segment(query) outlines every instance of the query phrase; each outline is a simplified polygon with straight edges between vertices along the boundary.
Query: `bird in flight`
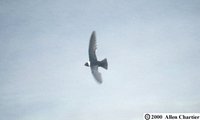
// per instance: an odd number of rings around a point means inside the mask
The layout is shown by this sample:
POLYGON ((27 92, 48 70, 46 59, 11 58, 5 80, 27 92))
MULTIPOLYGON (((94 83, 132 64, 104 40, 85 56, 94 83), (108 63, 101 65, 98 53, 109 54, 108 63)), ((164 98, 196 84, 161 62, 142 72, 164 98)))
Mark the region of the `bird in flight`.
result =
POLYGON ((102 82, 102 78, 101 74, 98 70, 98 67, 101 67, 107 70, 108 69, 108 65, 107 60, 106 58, 101 61, 98 61, 96 55, 96 51, 97 47, 96 42, 96 35, 95 31, 93 31, 91 37, 90 36, 89 47, 88 51, 89 55, 89 61, 85 63, 85 66, 92 68, 91 69, 92 74, 96 81, 101 84, 102 82))

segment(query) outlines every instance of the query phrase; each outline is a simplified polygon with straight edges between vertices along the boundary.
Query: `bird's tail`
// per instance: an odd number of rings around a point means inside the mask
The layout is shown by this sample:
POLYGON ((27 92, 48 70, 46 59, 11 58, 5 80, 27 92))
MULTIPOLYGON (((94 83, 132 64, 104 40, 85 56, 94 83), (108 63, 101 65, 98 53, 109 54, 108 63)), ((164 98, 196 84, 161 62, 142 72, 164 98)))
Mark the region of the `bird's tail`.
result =
POLYGON ((105 60, 104 58, 101 62, 100 60, 100 66, 104 68, 104 69, 108 69, 108 65, 106 57, 105 60))

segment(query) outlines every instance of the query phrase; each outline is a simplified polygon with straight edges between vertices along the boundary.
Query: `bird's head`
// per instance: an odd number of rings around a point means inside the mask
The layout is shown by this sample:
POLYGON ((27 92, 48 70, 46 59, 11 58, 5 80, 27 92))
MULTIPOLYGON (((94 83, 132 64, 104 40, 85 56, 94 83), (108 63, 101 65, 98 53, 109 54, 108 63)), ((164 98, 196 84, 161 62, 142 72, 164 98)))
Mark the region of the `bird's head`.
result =
POLYGON ((84 64, 84 65, 88 67, 90 66, 90 62, 89 61, 84 64))

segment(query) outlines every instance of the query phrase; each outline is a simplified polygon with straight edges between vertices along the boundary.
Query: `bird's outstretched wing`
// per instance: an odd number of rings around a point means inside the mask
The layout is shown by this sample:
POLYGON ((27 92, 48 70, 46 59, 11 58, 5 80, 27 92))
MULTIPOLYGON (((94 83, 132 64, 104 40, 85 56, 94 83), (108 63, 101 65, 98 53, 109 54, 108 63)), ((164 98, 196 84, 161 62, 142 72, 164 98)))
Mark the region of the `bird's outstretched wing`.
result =
POLYGON ((92 61, 97 61, 96 52, 97 47, 96 42, 96 36, 95 31, 93 31, 90 39, 89 48, 89 60, 92 61))
POLYGON ((91 66, 91 70, 92 74, 98 83, 102 83, 102 79, 101 74, 98 70, 98 66, 91 66))

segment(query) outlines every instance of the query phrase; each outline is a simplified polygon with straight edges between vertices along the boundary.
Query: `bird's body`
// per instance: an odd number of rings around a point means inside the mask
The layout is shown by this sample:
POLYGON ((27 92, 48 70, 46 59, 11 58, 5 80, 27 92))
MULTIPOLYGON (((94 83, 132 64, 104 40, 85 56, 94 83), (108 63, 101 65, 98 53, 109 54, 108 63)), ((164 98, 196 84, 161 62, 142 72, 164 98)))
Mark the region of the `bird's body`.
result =
POLYGON ((95 31, 93 31, 90 39, 89 46, 89 51, 88 49, 89 57, 89 62, 85 63, 85 66, 87 66, 91 68, 91 71, 94 77, 97 81, 98 83, 102 83, 102 79, 101 74, 98 70, 98 67, 103 67, 104 69, 108 69, 107 59, 106 58, 101 61, 98 61, 96 55, 96 48, 97 50, 96 41, 96 36, 95 31))

